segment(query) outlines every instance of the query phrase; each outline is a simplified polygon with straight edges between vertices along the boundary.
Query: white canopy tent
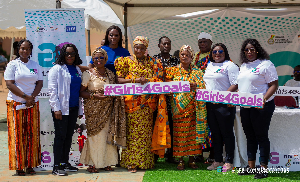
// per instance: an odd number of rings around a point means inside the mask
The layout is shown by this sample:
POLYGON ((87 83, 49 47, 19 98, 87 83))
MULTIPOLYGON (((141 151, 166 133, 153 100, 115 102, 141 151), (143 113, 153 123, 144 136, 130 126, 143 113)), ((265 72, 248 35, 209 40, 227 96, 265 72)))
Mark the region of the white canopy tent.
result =
POLYGON ((127 34, 127 27, 146 22, 153 20, 161 19, 181 14, 189 13, 203 10, 212 9, 217 9, 221 10, 230 7, 263 7, 267 8, 289 6, 300 6, 300 0, 221 0, 184 0, 186 1, 176 0, 172 1, 168 0, 110 0, 104 0, 115 12, 122 22, 125 28, 125 41, 126 47, 128 43, 127 34))

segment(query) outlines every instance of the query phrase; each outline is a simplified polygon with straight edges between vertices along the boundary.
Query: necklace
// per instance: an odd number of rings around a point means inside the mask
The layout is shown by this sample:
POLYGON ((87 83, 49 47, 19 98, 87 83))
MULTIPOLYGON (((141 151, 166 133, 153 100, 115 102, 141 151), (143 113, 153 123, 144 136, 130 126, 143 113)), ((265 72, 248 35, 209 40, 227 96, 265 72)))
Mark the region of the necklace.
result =
POLYGON ((184 73, 182 73, 182 69, 183 69, 181 65, 182 64, 179 64, 179 68, 180 74, 182 78, 182 81, 188 81, 190 75, 192 71, 191 64, 189 66, 189 70, 188 71, 184 70, 186 72, 188 72, 187 75, 184 73))
POLYGON ((100 73, 96 67, 94 67, 94 72, 95 70, 96 74, 95 76, 101 81, 106 82, 105 75, 107 77, 108 77, 106 72, 105 70, 105 74, 104 72, 105 76, 103 76, 104 75, 100 73), (101 76, 103 77, 101 77, 97 76, 100 75, 101 76), (97 74, 98 74, 98 75, 97 75, 97 74))

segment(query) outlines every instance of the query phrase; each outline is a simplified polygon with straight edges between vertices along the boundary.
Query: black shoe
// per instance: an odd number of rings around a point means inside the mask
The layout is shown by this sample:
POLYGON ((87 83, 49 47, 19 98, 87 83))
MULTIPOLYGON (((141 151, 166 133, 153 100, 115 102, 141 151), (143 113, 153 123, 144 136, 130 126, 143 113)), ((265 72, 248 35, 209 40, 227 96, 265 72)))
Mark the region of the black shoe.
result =
POLYGON ((62 164, 64 171, 77 172, 78 170, 79 169, 70 165, 72 164, 69 163, 67 163, 63 165, 62 164))
POLYGON ((240 168, 239 171, 238 175, 252 175, 257 173, 256 168, 250 168, 250 166, 248 165, 244 168, 240 168))
POLYGON ((54 175, 63 176, 67 176, 68 175, 67 172, 64 171, 63 167, 59 166, 57 166, 53 167, 52 175, 53 174, 54 175))
POLYGON ((256 175, 255 173, 254 179, 258 179, 267 178, 268 177, 268 173, 257 173, 256 175))

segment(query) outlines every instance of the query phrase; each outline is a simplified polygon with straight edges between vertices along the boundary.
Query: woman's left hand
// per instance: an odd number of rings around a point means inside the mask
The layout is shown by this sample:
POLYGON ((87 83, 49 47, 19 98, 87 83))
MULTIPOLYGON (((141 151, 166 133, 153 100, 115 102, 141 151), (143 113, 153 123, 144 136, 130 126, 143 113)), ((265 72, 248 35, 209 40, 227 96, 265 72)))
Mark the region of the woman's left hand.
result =
POLYGON ((195 82, 190 82, 190 90, 193 91, 191 90, 196 90, 197 86, 197 83, 195 82))

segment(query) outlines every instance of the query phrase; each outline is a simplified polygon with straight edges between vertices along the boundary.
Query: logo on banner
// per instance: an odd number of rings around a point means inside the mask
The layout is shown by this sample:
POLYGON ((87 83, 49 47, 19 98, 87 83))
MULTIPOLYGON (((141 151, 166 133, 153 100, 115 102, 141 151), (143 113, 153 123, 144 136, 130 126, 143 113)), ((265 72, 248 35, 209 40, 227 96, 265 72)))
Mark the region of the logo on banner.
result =
POLYGON ((271 45, 274 44, 289 43, 292 43, 292 41, 287 38, 284 37, 286 36, 281 36, 271 35, 271 37, 269 38, 267 42, 269 42, 267 43, 271 45))
POLYGON ((76 26, 66 26, 66 32, 76 32, 76 26))
POLYGON ((46 29, 41 27, 37 27, 36 32, 45 32, 46 30, 46 29))

